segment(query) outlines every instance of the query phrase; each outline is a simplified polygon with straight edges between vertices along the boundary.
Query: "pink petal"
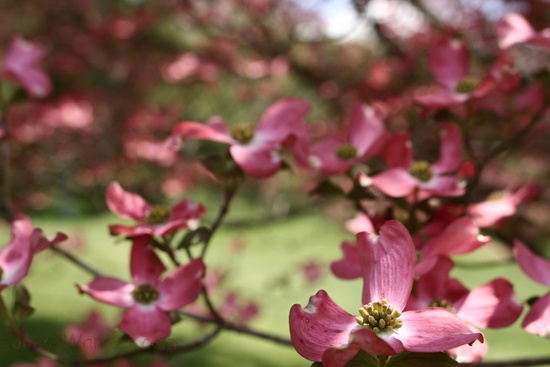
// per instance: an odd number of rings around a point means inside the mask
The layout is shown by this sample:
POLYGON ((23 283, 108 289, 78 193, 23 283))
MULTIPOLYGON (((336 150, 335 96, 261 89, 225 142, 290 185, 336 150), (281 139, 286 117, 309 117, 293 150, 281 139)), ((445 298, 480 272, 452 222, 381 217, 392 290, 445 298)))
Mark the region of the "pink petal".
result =
POLYGON ((348 136, 348 140, 353 146, 357 148, 357 156, 360 160, 372 155, 381 144, 386 131, 384 123, 382 121, 377 115, 374 109, 365 105, 357 105, 352 111, 349 119, 348 136))
POLYGON ((464 44, 460 40, 455 39, 451 40, 445 40, 438 43, 431 48, 429 55, 429 61, 430 69, 438 82, 446 88, 450 90, 454 90, 459 81, 469 74, 469 53, 464 44))
POLYGON ((445 124, 440 134, 441 141, 440 146, 440 156, 438 161, 431 165, 432 171, 437 174, 449 173, 457 170, 462 162, 462 145, 460 128, 454 124, 445 124))
POLYGON ((517 239, 514 243, 514 254, 517 261, 524 273, 528 275, 532 279, 537 282, 550 287, 550 260, 534 254, 527 246, 517 239))
POLYGON ((128 308, 135 304, 132 295, 132 291, 135 289, 134 285, 114 278, 104 277, 98 277, 86 285, 78 286, 79 291, 87 294, 98 301, 123 308, 128 308))
POLYGON ((4 59, 3 66, 4 72, 11 78, 19 82, 27 91, 32 97, 43 97, 49 93, 52 87, 50 79, 42 70, 37 67, 37 63, 43 58, 44 54, 43 48, 35 44, 26 41, 19 36, 14 38, 8 50, 4 59))
POLYGON ((153 285, 157 284, 160 276, 165 270, 165 267, 159 258, 150 246, 152 241, 151 236, 141 236, 133 238, 133 243, 131 251, 130 270, 134 284, 139 285, 144 283, 153 285))
POLYGON ((550 336, 550 292, 537 300, 531 307, 525 318, 522 323, 522 327, 528 332, 532 334, 547 338, 550 336))
POLYGON ((403 132, 394 135, 387 141, 384 150, 384 159, 386 163, 389 168, 400 168, 408 170, 413 161, 412 144, 410 140, 410 134, 407 132, 403 132))
MULTIPOLYGON (((422 276, 416 283, 415 290, 408 300, 406 310, 416 310, 428 308, 433 301, 439 301, 444 300, 450 303, 453 307, 468 295, 470 291, 459 281, 456 279, 449 278, 448 273, 449 269, 442 269, 440 261, 429 273, 422 276), (440 276, 444 276, 442 280, 439 279, 440 276)), ((439 258, 443 260, 451 261, 446 258, 439 258)))
POLYGON ((249 146, 233 145, 230 149, 230 153, 235 161, 244 172, 252 176, 259 178, 265 178, 273 175, 279 170, 282 164, 281 159, 273 147, 269 146, 263 146, 255 147, 249 146))
POLYGON ((416 259, 415 248, 410 235, 406 228, 398 221, 391 220, 385 222, 380 231, 380 236, 363 232, 357 234, 357 245, 360 262, 363 274, 363 287, 362 300, 363 304, 387 299, 388 303, 399 310, 403 310, 412 289, 416 259))
POLYGON ((201 204, 195 201, 191 200, 184 200, 177 203, 172 209, 170 217, 170 220, 184 220, 187 222, 187 226, 190 227, 198 226, 198 222, 201 216, 203 216, 205 212, 205 207, 201 204))
POLYGON ((12 223, 12 239, 5 247, 0 250, 0 269, 2 269, 2 275, 0 278, 0 289, 5 288, 1 286, 13 285, 19 283, 27 274, 32 260, 33 254, 31 243, 31 237, 34 230, 30 221, 26 216, 19 214, 12 223))
POLYGON ((185 266, 181 266, 170 273, 170 275, 161 282, 158 287, 160 298, 157 304, 158 308, 168 311, 176 310, 189 304, 195 301, 201 292, 202 286, 202 278, 204 277, 205 267, 201 259, 195 259, 185 266))
POLYGON ((106 201, 107 205, 112 212, 124 218, 140 221, 144 220, 148 212, 151 209, 151 205, 145 201, 142 197, 136 194, 125 191, 118 182, 114 182, 109 185, 106 194, 106 201))
POLYGON ((337 151, 344 143, 339 139, 331 138, 327 138, 313 145, 310 149, 308 155, 308 161, 309 165, 318 170, 322 175, 336 175, 345 172, 350 167, 350 163, 346 160, 342 159, 337 156, 337 151))
POLYGON ((331 270, 336 277, 343 279, 355 279, 361 277, 362 273, 360 263, 359 263, 357 246, 355 243, 347 242, 343 242, 341 246, 343 254, 343 258, 339 260, 333 261, 330 266, 331 270))
POLYGON ((153 344, 159 340, 169 335, 171 330, 171 323, 169 318, 165 312, 155 307, 141 307, 137 305, 126 310, 118 326, 121 331, 129 335, 136 344, 140 347, 147 347, 153 344))
POLYGON ((423 252, 425 256, 429 257, 439 255, 444 255, 448 256, 457 255, 468 253, 491 241, 491 237, 479 235, 479 229, 471 219, 466 217, 462 217, 457 219, 447 226, 443 232, 437 237, 427 242, 423 252))
POLYGON ((304 308, 297 304, 293 305, 290 311, 290 334, 292 342, 297 352, 303 357, 312 361, 322 361, 324 352, 329 348, 337 348, 344 349, 348 347, 349 343, 350 333, 353 329, 362 327, 357 324, 354 317, 335 304, 325 291, 321 290, 315 295, 310 297, 308 305, 304 308))
POLYGON ((463 103, 469 99, 469 95, 465 93, 460 93, 438 86, 434 86, 426 88, 420 88, 414 91, 413 99, 416 103, 429 108, 444 108, 454 106, 463 103))
POLYGON ((370 184, 374 186, 386 195, 393 197, 403 197, 412 193, 415 188, 419 185, 419 181, 410 175, 407 170, 400 168, 391 168, 377 175, 370 177, 370 184))
MULTIPOLYGON (((446 351, 451 356, 455 357, 457 362, 463 364, 475 364, 480 362, 484 358, 488 351, 488 342, 484 341, 483 343, 475 342, 471 345, 466 344, 446 351)), ((480 331, 471 326, 472 332, 478 332, 480 331)))
POLYGON ((56 244, 64 241, 68 239, 67 235, 59 232, 55 234, 51 240, 44 236, 42 229, 35 229, 32 238, 31 242, 32 242, 33 251, 35 254, 43 250, 56 244))
POLYGON ((394 339, 392 340, 397 342, 393 348, 388 342, 372 331, 362 327, 352 332, 350 339, 350 346, 343 348, 328 348, 323 355, 322 361, 324 366, 339 367, 344 367, 357 353, 361 349, 370 354, 389 355, 397 354, 403 350, 402 344, 394 339))
POLYGON ((271 142, 281 143, 291 135, 296 135, 297 131, 303 132, 305 126, 303 120, 310 109, 310 104, 305 100, 298 98, 286 98, 278 101, 271 105, 263 114, 256 130, 256 134, 271 142))
POLYGON ((516 211, 516 205, 511 195, 506 195, 505 197, 494 200, 489 200, 477 203, 471 204, 467 207, 467 215, 473 218, 476 224, 480 227, 489 227, 494 225, 502 219, 513 215, 516 211))
POLYGON ((373 223, 367 215, 363 213, 357 213, 355 217, 351 219, 346 222, 346 229, 352 233, 355 234, 359 232, 365 231, 371 233, 375 232, 373 223))
POLYGON ((153 235, 154 233, 153 227, 149 225, 128 226, 124 225, 109 225, 109 233, 114 236, 123 235, 129 237, 133 237, 143 235, 153 235))
POLYGON ((395 337, 399 339, 403 344, 405 349, 410 352, 439 352, 458 347, 459 346, 472 343, 477 340, 481 342, 484 340, 482 334, 472 332, 468 325, 454 314, 442 308, 429 308, 424 310, 408 311, 402 313, 401 318, 403 322, 403 326, 397 330, 395 337))
POLYGON ((522 15, 514 13, 510 13, 503 17, 495 26, 495 30, 498 40, 498 44, 501 49, 505 49, 515 44, 524 42, 536 36, 536 32, 522 15))
POLYGON ((462 196, 465 191, 465 184, 461 181, 455 176, 433 176, 429 181, 425 182, 420 182, 419 185, 420 191, 419 196, 419 200, 422 200, 428 197, 435 195, 437 196, 452 197, 462 196))
POLYGON ((523 306, 517 302, 512 284, 506 280, 499 278, 472 290, 464 300, 459 303, 454 304, 456 309, 457 315, 464 320, 481 328, 499 328, 508 326, 515 322, 523 310, 523 306))
POLYGON ((224 131, 221 130, 218 125, 212 125, 194 122, 182 122, 175 126, 172 131, 172 134, 183 139, 191 139, 206 140, 230 144, 238 144, 231 136, 228 130, 224 131))

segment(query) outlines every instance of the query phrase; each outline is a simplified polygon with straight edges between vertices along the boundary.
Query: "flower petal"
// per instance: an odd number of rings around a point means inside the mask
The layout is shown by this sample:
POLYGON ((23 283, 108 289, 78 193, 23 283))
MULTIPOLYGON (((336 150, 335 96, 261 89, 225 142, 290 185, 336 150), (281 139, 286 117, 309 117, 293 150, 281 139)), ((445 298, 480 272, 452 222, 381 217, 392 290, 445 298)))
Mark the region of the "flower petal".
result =
POLYGON ((336 304, 332 300, 325 291, 321 290, 315 295, 310 297, 308 305, 304 309, 298 304, 293 305, 290 311, 290 332, 292 343, 299 354, 306 359, 313 361, 322 361, 324 352, 329 348, 346 348, 349 344, 350 332, 355 328, 360 327, 357 323, 354 316, 350 315, 336 304))
POLYGON ((441 143, 440 144, 440 158, 433 164, 431 166, 432 171, 437 174, 449 173, 458 169, 462 161, 462 145, 460 128, 454 124, 445 124, 440 134, 441 143))
POLYGON ((550 286, 550 260, 534 254, 527 246, 517 239, 514 243, 514 249, 513 249, 515 257, 519 265, 525 274, 535 281, 544 285, 550 286))
POLYGON ((150 247, 152 240, 151 236, 139 236, 134 238, 133 239, 133 243, 131 251, 130 270, 134 284, 138 285, 146 283, 153 285, 157 284, 160 276, 165 270, 165 267, 157 255, 150 247))
POLYGON ((205 269, 203 262, 199 259, 195 259, 185 266, 181 266, 170 273, 170 275, 161 282, 158 287, 160 298, 157 303, 158 307, 166 311, 176 310, 189 304, 195 301, 200 293, 202 288, 202 279, 204 275, 205 269))
MULTIPOLYGON (((483 343, 475 342, 471 345, 466 344, 446 351, 455 358, 458 363, 465 364, 474 364, 479 363, 488 352, 488 342, 484 341, 483 343)), ((472 326, 471 326, 473 332, 480 332, 472 326)))
POLYGON ((310 104, 305 100, 298 98, 287 98, 276 101, 263 114, 256 130, 256 135, 261 136, 261 140, 267 142, 273 142, 280 144, 291 135, 302 135, 306 129, 303 119, 310 109, 310 104))
POLYGON ((343 279, 355 279, 361 277, 362 273, 361 267, 359 262, 358 255, 357 245, 354 243, 344 241, 341 246, 343 254, 343 258, 339 260, 333 261, 330 266, 331 270, 336 277, 343 279))
POLYGON ((419 181, 410 175, 407 170, 400 168, 391 168, 377 175, 370 177, 370 183, 386 195, 393 197, 403 197, 409 195, 419 185, 419 181))
POLYGON ((449 90, 454 90, 459 81, 469 74, 469 53, 464 44, 464 43, 457 39, 452 40, 445 40, 438 43, 431 48, 429 55, 429 64, 431 72, 439 83, 449 90))
POLYGON ((263 178, 268 177, 276 173, 280 168, 282 166, 281 159, 273 146, 249 146, 233 145, 230 149, 231 156, 245 173, 258 178, 263 178))
POLYGON ((355 147, 357 148, 357 156, 359 159, 363 159, 374 154, 381 145, 386 131, 384 123, 382 121, 377 115, 373 108, 365 105, 357 105, 352 111, 349 119, 348 138, 349 142, 355 147))
POLYGON ((363 232, 357 233, 357 245, 360 262, 363 274, 363 287, 362 300, 363 304, 380 301, 382 299, 387 299, 388 303, 399 310, 403 310, 412 289, 416 259, 415 247, 408 231, 400 222, 392 220, 384 223, 380 230, 380 236, 363 232))
POLYGON ((350 167, 350 163, 347 160, 339 158, 336 151, 344 144, 340 139, 332 138, 328 138, 318 142, 311 147, 308 153, 307 163, 324 175, 333 175, 343 173, 350 167))
POLYGON ((534 303, 522 322, 522 327, 528 332, 532 334, 547 338, 550 337, 550 292, 539 299, 534 303))
POLYGON ((0 268, 2 272, 0 277, 0 290, 5 287, 1 286, 13 285, 19 283, 27 274, 33 257, 33 253, 31 243, 31 239, 34 230, 31 221, 25 216, 20 213, 12 223, 12 239, 5 247, 0 250, 0 268))
POLYGON ((477 340, 483 342, 483 336, 479 333, 473 332, 467 324, 453 313, 441 308, 429 308, 424 310, 406 311, 400 316, 403 322, 403 326, 397 331, 396 337, 403 343, 405 350, 412 352, 439 352, 458 347, 459 346, 472 343, 477 340))
POLYGON ((523 306, 516 301, 513 285, 505 279, 499 278, 470 291, 466 298, 458 304, 454 304, 458 316, 464 320, 481 328, 497 328, 509 326, 517 320, 523 310, 523 306))
POLYGON ((109 185, 106 194, 106 201, 107 205, 112 212, 124 218, 131 219, 137 221, 142 221, 146 217, 147 213, 151 208, 151 205, 145 201, 142 197, 136 194, 125 191, 118 182, 114 182, 109 185))
POLYGON ((165 312, 155 307, 141 307, 137 305, 126 310, 118 326, 120 330, 129 335, 139 347, 147 347, 153 344, 159 340, 169 335, 171 330, 171 325, 169 317, 167 316, 165 312))
POLYGON ((495 27, 495 32, 497 36, 499 48, 505 49, 517 43, 521 43, 527 41, 536 36, 536 32, 522 15, 515 13, 509 13, 498 22, 495 27))
POLYGON ((183 139, 189 139, 206 140, 230 144, 235 144, 237 143, 231 136, 228 131, 221 130, 218 122, 212 125, 195 122, 182 122, 175 126, 172 131, 172 134, 183 139))
POLYGON ((438 236, 427 242, 423 251, 424 256, 429 257, 440 255, 450 256, 468 253, 490 242, 491 238, 487 236, 483 236, 479 234, 479 229, 475 224, 472 219, 465 217, 457 219, 447 226, 443 232, 438 236))
POLYGON ((433 86, 431 87, 425 87, 419 88, 414 91, 413 98, 414 102, 423 106, 431 108, 445 108, 463 103, 469 99, 469 95, 465 93, 459 93, 452 90, 449 90, 439 86, 433 86))
POLYGON ((122 281, 118 279, 106 277, 98 277, 86 285, 81 286, 77 286, 80 292, 88 294, 93 298, 101 302, 120 307, 127 308, 135 304, 132 296, 132 292, 135 288, 133 284, 122 281))
POLYGON ((389 168, 401 168, 407 171, 413 161, 412 144, 410 140, 410 134, 407 132, 402 132, 392 136, 387 142, 384 148, 384 152, 383 153, 385 162, 389 168))

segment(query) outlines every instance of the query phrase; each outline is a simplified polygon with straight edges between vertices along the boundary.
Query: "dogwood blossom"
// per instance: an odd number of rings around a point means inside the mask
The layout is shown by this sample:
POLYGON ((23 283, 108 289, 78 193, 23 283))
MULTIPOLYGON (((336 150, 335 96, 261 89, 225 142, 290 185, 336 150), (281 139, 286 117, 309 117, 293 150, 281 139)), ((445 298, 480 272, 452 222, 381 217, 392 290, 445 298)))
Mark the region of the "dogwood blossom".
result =
POLYGON ((358 253, 362 271, 363 282, 362 303, 358 316, 351 315, 341 308, 322 290, 310 298, 308 305, 304 308, 297 304, 292 307, 290 313, 290 330, 292 343, 299 354, 312 361, 321 361, 325 367, 342 367, 361 349, 371 354, 392 355, 403 351, 418 352, 437 352, 450 349, 479 340, 483 341, 482 334, 471 331, 468 325, 454 314, 442 308, 430 308, 413 311, 403 311, 413 286, 416 257, 413 241, 405 227, 397 221, 388 221, 381 227, 380 236, 363 232, 357 234, 358 253))
POLYGON ((100 276, 86 285, 78 286, 80 291, 87 294, 101 302, 120 307, 125 309, 123 316, 118 325, 119 329, 130 336, 139 347, 147 347, 170 334, 171 322, 166 312, 177 310, 195 301, 202 289, 202 280, 205 270, 202 260, 196 259, 186 265, 178 267, 163 279, 159 279, 165 268, 160 259, 150 247, 151 236, 140 236, 134 238, 131 252, 130 267, 133 282, 129 283, 115 278, 100 276))

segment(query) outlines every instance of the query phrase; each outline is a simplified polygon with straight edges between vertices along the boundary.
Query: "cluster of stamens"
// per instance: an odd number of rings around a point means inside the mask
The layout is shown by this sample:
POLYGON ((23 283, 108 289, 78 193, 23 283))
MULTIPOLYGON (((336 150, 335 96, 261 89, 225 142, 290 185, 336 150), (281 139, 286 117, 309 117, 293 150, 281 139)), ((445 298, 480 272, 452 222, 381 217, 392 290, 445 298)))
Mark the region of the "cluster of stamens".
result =
POLYGON ((148 224, 159 224, 167 222, 169 220, 171 213, 170 209, 166 207, 162 206, 154 206, 149 212, 146 220, 148 224))
POLYGON ((411 165, 409 169, 409 173, 414 177, 424 182, 429 181, 432 177, 433 173, 429 163, 426 161, 421 160, 419 161, 414 161, 411 165))
POLYGON ((480 82, 478 78, 468 76, 459 81, 455 88, 456 92, 461 93, 470 93, 474 91, 478 86, 480 82))
POLYGON ((430 301, 429 307, 434 307, 443 308, 454 312, 454 308, 452 304, 446 300, 444 299, 436 299, 431 302, 430 301))
POLYGON ((153 286, 149 284, 141 284, 132 291, 132 296, 134 300, 138 303, 146 305, 150 304, 159 299, 159 293, 157 289, 153 286))
POLYGON ((390 331, 398 329, 402 326, 402 322, 399 318, 402 313, 390 305, 386 299, 383 299, 378 302, 372 302, 359 309, 359 314, 356 318, 357 323, 360 325, 370 329, 377 333, 384 331, 390 331))
POLYGON ((239 143, 244 144, 248 143, 253 139, 254 133, 251 127, 247 125, 241 124, 236 124, 231 127, 231 134, 233 138, 239 142, 239 143))
POLYGON ((340 146, 336 152, 337 157, 338 157, 342 159, 351 159, 356 157, 357 153, 357 149, 353 146, 349 144, 342 144, 344 145, 340 146))

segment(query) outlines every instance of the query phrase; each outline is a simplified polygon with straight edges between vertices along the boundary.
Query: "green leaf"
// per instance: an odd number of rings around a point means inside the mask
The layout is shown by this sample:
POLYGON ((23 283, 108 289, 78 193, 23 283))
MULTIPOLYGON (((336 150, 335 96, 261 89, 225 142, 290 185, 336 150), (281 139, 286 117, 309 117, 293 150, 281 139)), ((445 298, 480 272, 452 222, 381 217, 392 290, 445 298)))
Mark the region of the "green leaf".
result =
POLYGON ((353 359, 346 363, 345 367, 379 367, 380 365, 378 358, 376 356, 368 354, 368 353, 362 350, 360 350, 355 356, 353 359))
POLYGON ((204 243, 208 240, 212 233, 212 232, 208 227, 201 226, 195 230, 188 232, 180 242, 177 247, 177 249, 189 248, 190 247, 197 244, 204 243))
POLYGON ((441 352, 439 353, 411 353, 405 352, 390 358, 386 366, 387 367, 454 367, 459 366, 459 363, 446 354, 441 352))
POLYGON ((13 287, 15 296, 14 303, 12 311, 13 316, 18 320, 24 320, 30 317, 34 313, 35 309, 30 306, 31 296, 27 289, 22 285, 17 285, 13 287))

